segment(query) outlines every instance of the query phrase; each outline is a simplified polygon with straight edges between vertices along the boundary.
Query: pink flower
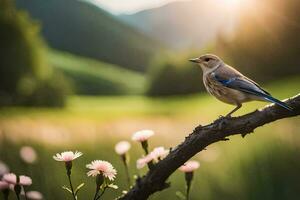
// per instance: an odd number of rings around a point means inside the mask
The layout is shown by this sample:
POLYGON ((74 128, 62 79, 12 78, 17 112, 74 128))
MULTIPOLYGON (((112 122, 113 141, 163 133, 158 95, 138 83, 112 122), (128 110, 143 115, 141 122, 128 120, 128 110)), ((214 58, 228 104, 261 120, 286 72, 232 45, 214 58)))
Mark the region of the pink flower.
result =
POLYGON ((1 176, 9 172, 9 169, 7 165, 1 161, 0 162, 0 176, 1 176))
POLYGON ((24 162, 29 163, 29 164, 33 163, 37 160, 37 156, 36 151, 31 147, 29 146, 25 146, 21 148, 20 151, 20 156, 24 162))
POLYGON ((2 179, 4 181, 8 183, 9 184, 10 184, 14 185, 19 184, 23 186, 30 186, 32 183, 32 179, 30 177, 23 175, 19 176, 19 183, 17 183, 17 176, 13 173, 8 173, 10 174, 5 174, 2 179))
POLYGON ((42 200, 43 198, 43 196, 40 192, 36 191, 28 191, 27 193, 26 191, 26 196, 28 199, 35 200, 42 200))
POLYGON ((112 164, 106 161, 100 160, 95 160, 85 166, 89 169, 91 170, 86 174, 89 176, 98 176, 96 175, 101 174, 105 177, 112 181, 113 180, 114 180, 117 173, 117 172, 112 165, 112 164))
POLYGON ((135 141, 142 142, 147 141, 150 137, 154 135, 154 132, 151 130, 140 130, 142 131, 135 132, 132 137, 132 140, 135 141))
POLYGON ((16 185, 17 183, 17 178, 15 174, 13 173, 8 173, 10 174, 5 174, 2 179, 4 181, 10 184, 16 185))
POLYGON ((154 159, 149 155, 146 156, 141 158, 137 160, 137 161, 136 165, 138 169, 141 169, 142 168, 152 161, 154 159))
POLYGON ((20 183, 19 184, 23 186, 30 186, 32 183, 32 179, 30 177, 23 175, 22 175, 18 178, 20 179, 20 183))
POLYGON ((118 143, 115 145, 115 150, 118 155, 122 155, 126 154, 131 147, 130 143, 126 141, 122 141, 118 143))
POLYGON ((186 173, 188 172, 192 172, 199 168, 200 167, 200 163, 196 161, 187 161, 186 163, 179 168, 179 170, 186 173))
POLYGON ((167 150, 163 147, 155 147, 157 148, 153 148, 155 149, 151 152, 150 153, 151 158, 157 162, 162 159, 166 157, 168 155, 169 151, 170 150, 167 150))
POLYGON ((82 155, 84 155, 80 152, 76 151, 75 153, 71 151, 64 151, 66 152, 62 152, 61 154, 57 153, 54 157, 53 155, 53 159, 57 161, 68 162, 72 161, 76 159, 82 155))
POLYGON ((8 183, 4 181, 0 181, 0 190, 4 190, 9 188, 9 183, 8 183))
POLYGON ((146 165, 152 161, 158 162, 160 160, 164 158, 168 155, 169 151, 169 150, 164 149, 164 147, 157 147, 155 148, 154 148, 152 152, 151 152, 147 155, 146 156, 141 158, 137 160, 137 168, 140 169, 144 167, 146 165))

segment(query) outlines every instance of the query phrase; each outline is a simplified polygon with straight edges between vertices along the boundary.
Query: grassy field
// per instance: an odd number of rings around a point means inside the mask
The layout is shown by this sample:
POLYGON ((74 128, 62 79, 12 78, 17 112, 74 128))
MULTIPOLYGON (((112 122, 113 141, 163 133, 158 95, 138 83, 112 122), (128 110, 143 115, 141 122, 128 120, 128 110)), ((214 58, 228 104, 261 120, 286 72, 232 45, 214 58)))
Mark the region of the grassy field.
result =
POLYGON ((98 60, 77 56, 69 53, 52 50, 48 52, 48 59, 51 65, 55 68, 63 72, 72 82, 77 94, 104 94, 108 95, 121 94, 140 94, 143 92, 145 81, 145 77, 140 73, 120 67, 120 66, 115 65, 98 61, 98 60))
MULTIPOLYGON (((108 97, 99 97, 77 96, 70 97, 66 109, 8 108, 0 109, 0 126, 1 130, 0 159, 9 165, 12 171, 32 176, 34 183, 31 188, 42 191, 46 199, 70 199, 59 186, 67 184, 63 165, 54 161, 51 156, 57 152, 70 149, 83 151, 84 155, 74 163, 74 182, 78 185, 81 181, 86 183, 84 190, 80 195, 80 199, 92 199, 94 187, 94 180, 86 177, 85 165, 94 159, 102 159, 110 161, 118 169, 117 184, 121 186, 118 192, 108 192, 103 199, 112 199, 118 196, 126 187, 122 163, 113 150, 115 143, 122 139, 130 140, 131 134, 135 131, 142 129, 153 129, 157 134, 150 140, 150 148, 157 146, 171 147, 179 143, 198 124, 206 124, 229 111, 233 107, 217 101, 208 95, 196 95, 185 97, 175 97, 164 99, 153 99, 140 96, 108 97), (22 145, 31 145, 37 150, 39 157, 37 163, 28 166, 20 160, 18 151, 22 145)), ((287 119, 259 128, 252 134, 243 139, 239 136, 232 137, 230 141, 212 145, 205 151, 198 154, 193 158, 200 161, 201 166, 196 175, 192 190, 192 200, 205 199, 211 200, 220 199, 230 200, 237 199, 247 200, 268 199, 297 199, 300 186, 300 136, 300 118, 287 119)), ((296 77, 276 82, 265 87, 275 96, 282 99, 299 93, 300 77, 296 77)), ((170 179, 172 187, 154 196, 150 199, 176 199, 175 192, 179 190, 184 192, 184 177, 180 172, 176 172, 170 179)), ((142 151, 138 144, 132 143, 130 166, 131 174, 144 174, 146 170, 137 171, 135 167, 135 160, 141 156, 142 151)), ((259 102, 254 102, 245 105, 236 115, 242 114, 264 106, 267 103, 259 102)))

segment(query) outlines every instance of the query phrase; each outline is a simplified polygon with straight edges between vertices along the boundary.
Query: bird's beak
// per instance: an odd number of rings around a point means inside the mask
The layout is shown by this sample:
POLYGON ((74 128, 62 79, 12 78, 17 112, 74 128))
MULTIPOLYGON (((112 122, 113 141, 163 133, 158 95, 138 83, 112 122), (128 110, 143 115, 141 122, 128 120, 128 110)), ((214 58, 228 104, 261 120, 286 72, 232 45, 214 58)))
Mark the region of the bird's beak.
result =
POLYGON ((200 62, 200 59, 198 58, 193 58, 188 60, 191 62, 198 63, 200 62))

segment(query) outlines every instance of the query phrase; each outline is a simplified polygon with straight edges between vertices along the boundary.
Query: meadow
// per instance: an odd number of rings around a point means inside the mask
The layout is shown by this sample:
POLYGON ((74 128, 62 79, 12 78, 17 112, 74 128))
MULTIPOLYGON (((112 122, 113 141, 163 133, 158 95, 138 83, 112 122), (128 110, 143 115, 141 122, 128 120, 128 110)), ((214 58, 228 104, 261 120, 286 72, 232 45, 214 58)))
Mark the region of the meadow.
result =
POLYGON ((48 50, 47 54, 47 58, 49 62, 55 69, 60 71, 71 80, 72 86, 76 93, 77 94, 101 95, 128 94, 141 94, 144 88, 145 82, 146 82, 145 77, 142 73, 137 72, 123 68, 117 65, 107 63, 96 60, 95 59, 87 58, 65 52, 54 50, 48 50))
MULTIPOLYGON (((29 108, 21 107, 1 108, 0 113, 1 140, 0 151, 0 157, 10 168, 14 173, 30 175, 33 179, 32 189, 41 191, 47 200, 71 199, 60 186, 68 184, 63 164, 53 160, 51 155, 64 150, 79 150, 85 154, 74 162, 73 174, 75 186, 84 181, 85 185, 79 195, 80 199, 91 199, 94 191, 94 180, 86 176, 85 165, 96 158, 110 161, 118 171, 116 183, 120 187, 117 192, 111 190, 105 194, 104 199, 112 199, 122 194, 122 190, 127 190, 124 168, 120 159, 114 152, 114 145, 121 140, 130 140, 132 133, 142 129, 153 129, 156 134, 150 141, 150 149, 157 146, 172 147, 182 141, 198 123, 205 125, 229 111, 232 107, 222 103, 205 94, 164 98, 151 98, 143 96, 108 96, 104 97, 82 96, 69 96, 66 108, 29 108), (19 158, 19 148, 25 145, 34 146, 38 154, 38 161, 31 165, 26 164, 19 158)), ((299 118, 286 119, 258 128, 254 133, 245 137, 235 136, 228 141, 212 145, 207 150, 196 155, 194 159, 200 161, 201 166, 196 173, 190 199, 296 199, 300 186, 300 140, 298 135, 300 130, 300 122, 299 118)), ((264 86, 274 95, 281 99, 295 95, 299 92, 300 77, 293 77, 264 86)), ((176 191, 184 192, 184 177, 181 172, 177 172, 170 177, 171 187, 151 197, 151 199, 176 199, 176 191)), ((131 142, 132 146, 130 153, 130 175, 142 175, 146 173, 146 169, 138 171, 135 166, 135 162, 142 154, 142 150, 138 143, 131 142)), ((236 115, 240 115, 262 107, 267 104, 262 102, 253 102, 245 105, 236 115)))

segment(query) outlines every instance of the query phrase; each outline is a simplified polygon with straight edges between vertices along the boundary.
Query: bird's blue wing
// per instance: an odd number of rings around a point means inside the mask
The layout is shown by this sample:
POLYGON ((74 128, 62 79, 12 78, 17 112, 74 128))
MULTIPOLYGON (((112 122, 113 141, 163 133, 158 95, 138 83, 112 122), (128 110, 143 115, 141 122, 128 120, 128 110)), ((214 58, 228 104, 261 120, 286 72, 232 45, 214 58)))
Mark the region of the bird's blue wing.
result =
POLYGON ((226 78, 216 74, 217 73, 212 73, 212 77, 218 82, 224 86, 233 89, 241 91, 245 93, 257 96, 270 102, 274 103, 291 111, 294 109, 290 108, 287 104, 273 97, 267 92, 263 89, 257 84, 253 81, 245 77, 236 77, 226 78))
POLYGON ((219 75, 215 73, 212 73, 212 77, 218 82, 224 86, 229 88, 237 90, 250 94, 260 96, 268 95, 270 94, 266 92, 257 85, 247 79, 243 77, 236 77, 226 78, 219 75))

